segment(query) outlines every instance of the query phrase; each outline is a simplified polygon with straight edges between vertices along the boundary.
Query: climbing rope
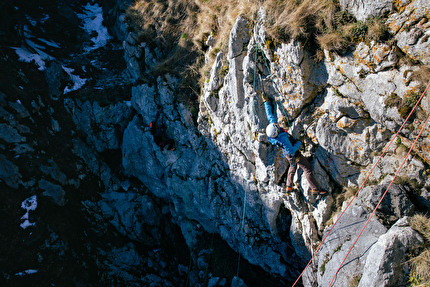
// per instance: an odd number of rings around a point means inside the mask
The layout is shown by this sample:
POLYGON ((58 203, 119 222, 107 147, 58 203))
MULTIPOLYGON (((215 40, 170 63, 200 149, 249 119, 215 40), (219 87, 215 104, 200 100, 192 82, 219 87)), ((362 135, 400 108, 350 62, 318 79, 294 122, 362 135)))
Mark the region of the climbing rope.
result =
MULTIPOLYGON (((250 110, 251 108, 250 115, 251 120, 250 127, 250 137, 248 153, 248 159, 250 159, 251 150, 252 146, 252 119, 253 111, 252 113, 253 104, 253 100, 255 96, 256 90, 256 79, 257 73, 256 75, 257 65, 257 49, 254 54, 254 61, 255 65, 254 69, 253 92, 252 91, 249 105, 250 103, 250 110)), ((241 223, 241 232, 243 235, 244 229, 245 214, 246 208, 246 204, 247 188, 244 188, 244 192, 243 207, 241 223)), ((237 277, 239 277, 240 266, 241 254, 239 249, 237 272, 237 277)), ((252 169, 251 168, 250 173, 251 174, 252 173, 252 169)))
POLYGON ((383 152, 378 159, 355 194, 346 207, 341 213, 339 217, 338 217, 322 240, 315 252, 304 269, 296 280, 292 286, 293 287, 295 286, 303 275, 306 270, 312 262, 323 244, 343 215, 355 199, 372 173, 375 168, 387 151, 390 146, 399 134, 408 121, 411 116, 419 104, 426 93, 430 86, 430 81, 425 90, 420 97, 415 105, 412 109, 400 128, 383 151, 383 152))
MULTIPOLYGON (((269 76, 274 87, 278 98, 281 98, 280 92, 278 87, 276 83, 274 82, 273 77, 270 66, 269 66, 267 57, 266 57, 262 48, 260 44, 256 41, 256 54, 259 50, 261 52, 263 60, 264 63, 269 72, 269 76)), ((289 127, 291 128, 291 126, 290 122, 288 118, 288 114, 281 102, 280 106, 282 111, 287 121, 289 127)), ((257 64, 255 59, 255 69, 257 68, 257 64)), ((263 87, 264 89, 264 84, 263 87)))
POLYGON ((364 231, 370 221, 376 212, 380 205, 382 201, 388 192, 389 189, 393 183, 404 164, 408 158, 419 138, 424 130, 430 119, 430 114, 425 123, 421 129, 415 140, 409 150, 403 161, 397 171, 392 180, 387 188, 376 206, 357 237, 350 248, 348 252, 339 266, 332 279, 328 287, 332 286, 333 283, 339 271, 346 260, 351 251, 364 231))

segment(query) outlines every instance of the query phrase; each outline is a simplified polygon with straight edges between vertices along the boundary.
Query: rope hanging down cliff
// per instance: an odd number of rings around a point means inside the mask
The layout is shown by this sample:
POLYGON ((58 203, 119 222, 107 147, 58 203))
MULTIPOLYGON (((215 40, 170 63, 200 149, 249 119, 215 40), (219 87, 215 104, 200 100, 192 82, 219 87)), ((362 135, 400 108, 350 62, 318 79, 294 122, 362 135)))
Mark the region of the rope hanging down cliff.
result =
POLYGON ((376 206, 360 232, 347 253, 343 260, 336 271, 328 287, 332 286, 333 283, 339 271, 343 265, 351 251, 367 226, 371 219, 374 215, 379 207, 382 201, 388 192, 389 189, 393 183, 401 169, 411 153, 414 147, 418 140, 428 123, 430 119, 430 114, 420 131, 404 159, 393 178, 380 200, 376 206))
MULTIPOLYGON (((346 207, 337 219, 333 224, 321 242, 313 255, 304 269, 296 280, 292 286, 293 287, 295 286, 303 275, 306 270, 312 262, 323 244, 343 215, 355 199, 361 190, 375 168, 387 151, 390 146, 399 134, 410 118, 426 93, 430 86, 430 81, 426 88, 407 117, 404 121, 402 125, 386 147, 376 162, 355 194, 346 207)), ((336 276, 341 266, 340 266, 338 270, 335 275, 336 276)))
MULTIPOLYGON (((257 60, 257 51, 255 51, 254 58, 255 67, 254 68, 253 91, 251 95, 250 103, 250 107, 251 111, 250 110, 251 118, 250 129, 249 134, 250 132, 250 138, 248 150, 248 160, 250 159, 250 155, 252 146, 252 129, 251 131, 252 125, 252 115, 253 113, 252 109, 253 105, 253 100, 255 95, 256 87, 256 80, 257 60)), ((246 206, 246 202, 247 190, 248 189, 244 188, 244 192, 243 207, 241 223, 241 233, 243 234, 244 229, 244 225, 246 206)), ((239 277, 240 265, 240 263, 241 255, 239 250, 237 272, 237 277, 239 277)), ((252 170, 252 168, 250 172, 251 174, 252 170)))

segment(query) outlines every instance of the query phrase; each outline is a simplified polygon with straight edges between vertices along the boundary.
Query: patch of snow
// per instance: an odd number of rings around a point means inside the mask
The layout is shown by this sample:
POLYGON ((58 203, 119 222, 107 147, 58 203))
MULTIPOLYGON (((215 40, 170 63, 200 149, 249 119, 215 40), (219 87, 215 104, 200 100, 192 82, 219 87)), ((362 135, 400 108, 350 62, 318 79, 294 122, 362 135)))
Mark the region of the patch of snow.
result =
POLYGON ((84 47, 84 50, 88 52, 89 51, 105 46, 111 38, 105 26, 103 26, 103 12, 101 7, 96 2, 93 6, 89 3, 84 6, 85 14, 78 14, 78 16, 83 22, 83 27, 91 36, 95 32, 98 36, 91 38, 93 45, 88 47, 84 47))
POLYGON ((30 31, 26 25, 24 28, 24 33, 28 47, 24 46, 20 47, 15 47, 13 48, 18 56, 20 61, 29 63, 34 62, 38 66, 40 71, 46 70, 45 61, 50 60, 55 59, 43 51, 41 51, 46 49, 46 47, 37 44, 28 39, 32 37, 30 31))
POLYGON ((86 79, 83 79, 78 76, 80 75, 75 75, 71 73, 75 70, 74 69, 63 66, 62 65, 63 70, 70 76, 74 84, 73 87, 65 87, 64 92, 64 94, 76 90, 80 88, 86 83, 86 79))
POLYGON ((34 61, 37 66, 39 66, 38 70, 42 71, 46 69, 45 62, 45 60, 41 55, 29 52, 26 48, 20 47, 22 48, 13 48, 18 56, 19 56, 19 60, 25 62, 30 63, 34 61))
POLYGON ((22 202, 21 207, 22 209, 26 209, 26 213, 21 217, 21 220, 24 220, 24 222, 20 224, 21 228, 25 229, 30 226, 34 226, 36 224, 34 223, 29 222, 29 212, 30 210, 34 211, 37 207, 37 196, 35 195, 33 195, 22 202))
POLYGON ((16 273, 15 276, 19 276, 22 277, 28 275, 34 274, 38 272, 38 270, 36 269, 30 269, 20 272, 16 273))

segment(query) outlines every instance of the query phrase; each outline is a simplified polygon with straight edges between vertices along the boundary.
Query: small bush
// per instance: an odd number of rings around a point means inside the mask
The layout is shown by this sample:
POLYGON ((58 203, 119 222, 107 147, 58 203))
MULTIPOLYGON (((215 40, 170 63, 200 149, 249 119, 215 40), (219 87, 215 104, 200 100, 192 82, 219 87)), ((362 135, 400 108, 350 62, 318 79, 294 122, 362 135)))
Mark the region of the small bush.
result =
POLYGON ((359 285, 359 283, 362 277, 362 275, 354 275, 352 279, 350 281, 348 285, 348 287, 358 287, 359 285))
MULTIPOLYGON (((419 95, 413 91, 410 91, 405 95, 400 108, 399 109, 399 113, 404 119, 408 116, 412 109, 415 105, 420 97, 420 95, 419 95)), ((412 116, 412 121, 414 118, 414 116, 412 116)))
POLYGON ((351 39, 355 42, 360 42, 365 40, 368 31, 368 27, 366 23, 361 21, 357 21, 359 22, 354 23, 351 33, 351 39))
POLYGON ((402 104, 402 99, 395 93, 391 93, 385 100, 384 104, 388 107, 400 107, 402 104))
POLYGON ((415 105, 420 97, 420 95, 414 92, 411 92, 407 94, 404 100, 404 104, 412 109, 415 105))
MULTIPOLYGON (((395 178, 394 183, 395 184, 405 186, 407 186, 413 189, 414 190, 418 190, 422 188, 423 186, 423 185, 419 183, 417 179, 408 177, 406 176, 399 176, 395 178)), ((400 146, 404 145, 400 140, 400 146)))
POLYGON ((353 23, 355 22, 355 19, 353 15, 347 11, 343 10, 341 10, 335 13, 335 26, 337 27, 353 23))

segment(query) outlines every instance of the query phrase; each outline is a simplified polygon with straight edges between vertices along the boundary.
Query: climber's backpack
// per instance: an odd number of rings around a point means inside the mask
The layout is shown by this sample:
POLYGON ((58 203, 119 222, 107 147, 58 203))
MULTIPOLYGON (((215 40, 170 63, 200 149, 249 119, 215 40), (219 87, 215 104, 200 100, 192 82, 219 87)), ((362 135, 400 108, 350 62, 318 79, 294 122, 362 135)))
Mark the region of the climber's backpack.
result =
POLYGON ((299 140, 295 139, 290 133, 289 134, 287 130, 281 127, 280 128, 281 131, 286 133, 288 136, 288 138, 292 146, 294 146, 297 142, 299 140))

